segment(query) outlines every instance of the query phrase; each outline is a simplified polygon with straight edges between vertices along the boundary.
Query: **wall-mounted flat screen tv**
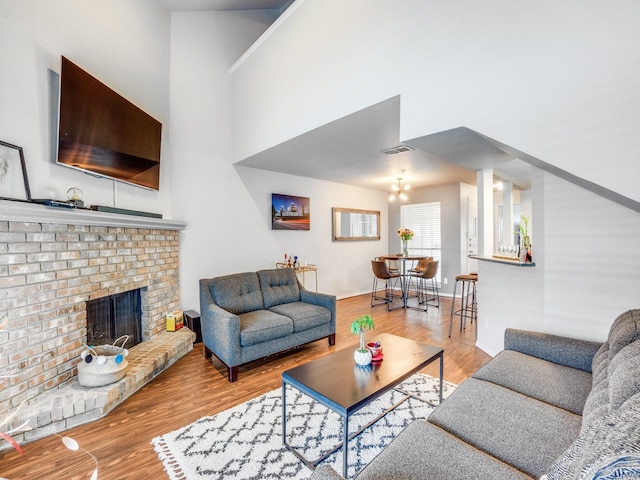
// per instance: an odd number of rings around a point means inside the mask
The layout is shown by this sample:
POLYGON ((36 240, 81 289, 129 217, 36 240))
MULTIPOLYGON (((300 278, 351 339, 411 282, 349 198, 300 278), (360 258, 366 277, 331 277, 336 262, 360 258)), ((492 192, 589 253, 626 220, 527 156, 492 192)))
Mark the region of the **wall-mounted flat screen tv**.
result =
POLYGON ((162 124, 63 56, 60 80, 57 163, 85 171, 91 174, 114 179, 150 189, 159 190, 160 155, 162 124))
POLYGON ((310 230, 310 198, 283 194, 273 193, 271 209, 272 217, 272 230, 310 230))

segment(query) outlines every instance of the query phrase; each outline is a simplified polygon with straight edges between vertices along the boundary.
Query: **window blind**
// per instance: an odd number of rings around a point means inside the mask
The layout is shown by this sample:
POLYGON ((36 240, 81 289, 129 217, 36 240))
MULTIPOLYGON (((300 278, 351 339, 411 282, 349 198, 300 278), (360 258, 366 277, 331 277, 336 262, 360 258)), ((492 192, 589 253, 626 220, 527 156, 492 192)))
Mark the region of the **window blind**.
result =
MULTIPOLYGON (((406 205, 401 205, 401 225, 414 231, 414 237, 408 241, 408 245, 409 255, 416 256, 431 256, 436 260, 441 261, 441 202, 431 202, 427 203, 406 205)), ((441 268, 439 268, 436 277, 438 284, 440 284, 440 274, 441 268)))

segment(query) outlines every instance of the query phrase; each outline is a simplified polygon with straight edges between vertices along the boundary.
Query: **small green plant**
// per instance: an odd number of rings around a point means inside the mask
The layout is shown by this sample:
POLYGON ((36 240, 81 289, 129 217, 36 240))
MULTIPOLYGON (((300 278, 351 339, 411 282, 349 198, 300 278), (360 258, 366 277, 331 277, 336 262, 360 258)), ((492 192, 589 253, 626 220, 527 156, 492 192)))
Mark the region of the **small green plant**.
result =
POLYGON ((523 243, 523 247, 529 247, 531 244, 530 238, 528 234, 529 217, 528 217, 523 214, 520 214, 521 220, 519 226, 519 233, 523 243))
POLYGON ((365 352, 368 350, 365 347, 365 330, 374 330, 374 322, 371 316, 364 313, 353 321, 350 327, 351 332, 356 335, 360 335, 360 346, 358 350, 365 352))

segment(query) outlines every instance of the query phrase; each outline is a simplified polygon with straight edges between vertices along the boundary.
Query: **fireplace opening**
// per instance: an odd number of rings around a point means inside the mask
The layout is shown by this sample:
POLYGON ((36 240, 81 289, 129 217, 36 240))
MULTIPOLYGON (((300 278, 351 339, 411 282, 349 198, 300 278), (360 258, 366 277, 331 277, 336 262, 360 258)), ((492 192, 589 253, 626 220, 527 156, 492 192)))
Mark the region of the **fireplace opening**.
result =
POLYGON ((123 335, 130 336, 125 346, 129 348, 142 342, 141 325, 142 311, 140 289, 136 289, 88 301, 86 305, 87 315, 87 345, 95 345, 112 344, 123 335))

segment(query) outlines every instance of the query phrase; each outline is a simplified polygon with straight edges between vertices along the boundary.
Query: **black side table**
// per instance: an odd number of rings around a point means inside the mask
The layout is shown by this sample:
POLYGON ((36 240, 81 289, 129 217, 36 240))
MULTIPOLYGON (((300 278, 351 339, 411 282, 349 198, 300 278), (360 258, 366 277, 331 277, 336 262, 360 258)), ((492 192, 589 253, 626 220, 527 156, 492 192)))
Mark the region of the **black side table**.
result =
POLYGON ((184 320, 188 328, 196 334, 196 339, 194 343, 198 343, 202 342, 201 324, 200 313, 194 310, 189 310, 184 312, 184 320))

